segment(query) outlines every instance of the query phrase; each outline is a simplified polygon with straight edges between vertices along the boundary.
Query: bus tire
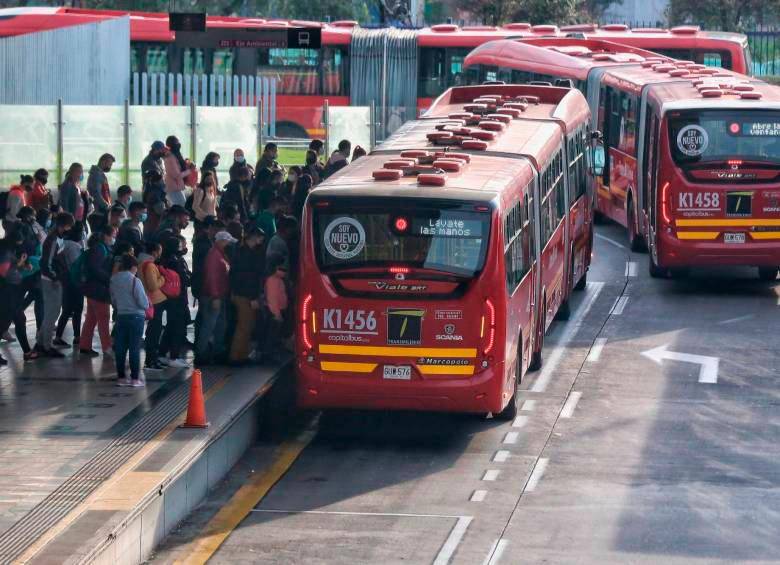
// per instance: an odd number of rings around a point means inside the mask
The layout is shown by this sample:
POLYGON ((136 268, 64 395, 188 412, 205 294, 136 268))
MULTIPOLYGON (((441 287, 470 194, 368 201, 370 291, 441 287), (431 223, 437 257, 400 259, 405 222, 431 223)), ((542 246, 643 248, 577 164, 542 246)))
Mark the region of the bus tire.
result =
POLYGON ((633 200, 630 196, 627 202, 627 227, 630 250, 634 252, 643 252, 646 248, 642 236, 638 234, 633 204, 633 200))
POLYGON ((593 223, 596 225, 602 225, 607 223, 607 221, 603 214, 597 211, 594 211, 593 216, 593 223))
POLYGON ((778 267, 758 267, 758 274, 760 281, 766 281, 770 282, 776 280, 778 273, 778 267))
POLYGON ((542 316, 541 327, 539 331, 538 350, 532 352, 532 353, 528 368, 529 371, 537 371, 541 369, 543 364, 543 350, 546 320, 546 300, 543 302, 544 308, 542 316))
POLYGON ((280 138, 303 139, 307 139, 310 137, 306 130, 301 126, 292 122, 281 122, 276 124, 276 137, 280 138))
POLYGON ((674 279, 679 279, 686 278, 689 273, 689 269, 682 267, 684 268, 671 268, 668 270, 669 274, 669 278, 674 279))
POLYGON ((583 274, 580 279, 573 288, 574 288, 575 291, 584 291, 587 285, 587 280, 588 270, 586 270, 583 274))
POLYGON ((571 315, 571 311, 570 300, 568 299, 562 303, 559 308, 556 314, 555 319, 561 321, 568 321, 571 315))
POLYGON ((668 270, 664 268, 659 267, 655 262, 651 254, 650 253, 648 264, 649 262, 649 273, 652 278, 667 278, 668 274, 668 270))
POLYGON ((515 376, 514 391, 512 396, 502 411, 494 416, 497 420, 504 421, 511 421, 516 418, 518 411, 517 405, 519 400, 518 396, 519 386, 521 381, 522 365, 522 357, 520 351, 518 353, 515 365, 515 376))

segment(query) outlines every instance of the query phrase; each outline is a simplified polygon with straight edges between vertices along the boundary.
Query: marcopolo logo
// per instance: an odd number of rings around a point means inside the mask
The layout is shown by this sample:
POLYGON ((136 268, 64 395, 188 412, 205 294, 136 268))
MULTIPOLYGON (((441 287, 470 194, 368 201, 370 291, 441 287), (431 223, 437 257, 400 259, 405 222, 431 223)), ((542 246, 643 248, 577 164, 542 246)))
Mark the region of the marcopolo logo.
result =
POLYGON ((363 249, 365 245, 365 231, 362 225, 358 221, 353 218, 347 217, 340 217, 330 222, 326 228, 324 234, 324 245, 329 254, 338 259, 343 260, 348 260, 358 255, 363 249))
POLYGON ((678 132, 677 139, 677 145, 679 150, 686 156, 695 157, 702 155, 707 149, 709 142, 707 131, 699 125, 692 124, 684 127, 678 132))

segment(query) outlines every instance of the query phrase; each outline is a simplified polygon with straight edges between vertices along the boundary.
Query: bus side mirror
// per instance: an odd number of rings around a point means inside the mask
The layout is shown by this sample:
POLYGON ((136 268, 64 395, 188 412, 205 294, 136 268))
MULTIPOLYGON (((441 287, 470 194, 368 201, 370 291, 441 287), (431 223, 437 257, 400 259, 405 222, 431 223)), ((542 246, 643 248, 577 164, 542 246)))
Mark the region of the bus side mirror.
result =
POLYGON ((591 150, 592 152, 592 172, 594 176, 599 176, 603 175, 604 168, 605 164, 605 152, 603 144, 602 145, 600 142, 593 145, 591 150))

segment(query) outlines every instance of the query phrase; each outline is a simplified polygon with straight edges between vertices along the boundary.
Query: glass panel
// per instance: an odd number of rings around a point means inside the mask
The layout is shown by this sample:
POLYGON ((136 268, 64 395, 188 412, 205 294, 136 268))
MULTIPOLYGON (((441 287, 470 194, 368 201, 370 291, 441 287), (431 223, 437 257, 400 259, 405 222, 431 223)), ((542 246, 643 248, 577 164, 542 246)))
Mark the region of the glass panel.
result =
POLYGON ((150 73, 168 73, 168 47, 165 45, 148 44, 146 51, 146 71, 150 73))
POLYGON ((198 107, 197 112, 197 147, 196 164, 200 167, 207 153, 216 151, 220 156, 220 162, 217 171, 219 186, 223 187, 229 180, 229 169, 233 162, 233 151, 238 148, 243 150, 248 162, 254 164, 254 158, 257 153, 257 110, 252 107, 198 107))
POLYGON ((340 106, 338 107, 330 107, 328 119, 329 123, 328 140, 331 153, 336 150, 340 141, 346 139, 351 142, 353 151, 358 144, 368 152, 370 148, 370 107, 346 107, 340 106))
POLYGON ((55 185, 57 176, 54 172, 57 165, 57 134, 56 129, 57 111, 55 106, 1 105, 0 110, 0 187, 4 188, 17 183, 21 174, 31 174, 37 169, 43 167, 52 172, 50 184, 55 185))
POLYGON ((257 75, 277 79, 277 94, 294 94, 309 95, 318 94, 320 90, 319 85, 320 76, 319 67, 319 50, 315 49, 281 48, 273 48, 265 50, 258 50, 259 61, 257 75))
POLYGON ((63 106, 63 166, 66 171, 72 162, 81 163, 84 168, 85 180, 81 187, 86 188, 86 180, 91 166, 97 164, 99 157, 106 152, 112 154, 116 160, 111 172, 107 174, 109 185, 113 191, 123 183, 122 172, 124 166, 123 159, 123 148, 124 144, 123 133, 124 109, 120 106, 63 106))
POLYGON ((140 190, 141 184, 141 162, 147 155, 153 142, 159 140, 164 142, 169 135, 176 135, 182 143, 182 154, 187 158, 190 153, 190 107, 130 106, 130 180, 129 185, 135 190, 140 190))
POLYGON ((204 50, 199 48, 187 48, 184 52, 184 65, 183 63, 184 74, 204 74, 206 71, 205 65, 204 50))
POLYGON ((214 51, 213 56, 213 73, 219 75, 233 75, 234 53, 233 49, 219 49, 214 51))
POLYGON ((330 95, 347 96, 349 92, 348 88, 349 84, 349 71, 347 50, 340 48, 336 48, 331 47, 322 49, 322 60, 323 94, 330 95))

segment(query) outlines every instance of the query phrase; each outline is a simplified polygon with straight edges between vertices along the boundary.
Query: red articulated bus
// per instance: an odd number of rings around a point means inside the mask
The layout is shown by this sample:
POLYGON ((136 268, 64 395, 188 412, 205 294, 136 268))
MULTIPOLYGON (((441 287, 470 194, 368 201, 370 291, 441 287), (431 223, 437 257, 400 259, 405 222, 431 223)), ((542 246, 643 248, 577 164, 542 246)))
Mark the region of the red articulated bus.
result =
POLYGON ((524 372, 541 367, 544 333, 556 315, 566 317, 571 290, 584 288, 592 243, 590 180, 586 163, 589 152, 589 109, 583 96, 576 90, 551 87, 490 85, 452 88, 436 100, 423 119, 406 123, 384 144, 318 186, 307 199, 303 220, 296 342, 297 395, 300 406, 314 408, 400 409, 487 413, 511 419, 516 414, 516 390, 524 372))
POLYGON ((592 129, 604 132, 594 160, 601 170, 597 182, 595 210, 627 227, 629 242, 634 251, 647 245, 651 251, 650 274, 657 277, 683 273, 685 267, 720 265, 757 266, 761 279, 774 280, 780 260, 780 188, 780 137, 779 89, 737 73, 690 62, 605 52, 604 43, 588 40, 496 41, 478 48, 465 61, 470 80, 515 78, 527 79, 529 74, 546 71, 545 80, 572 80, 586 94, 592 113, 592 129))

